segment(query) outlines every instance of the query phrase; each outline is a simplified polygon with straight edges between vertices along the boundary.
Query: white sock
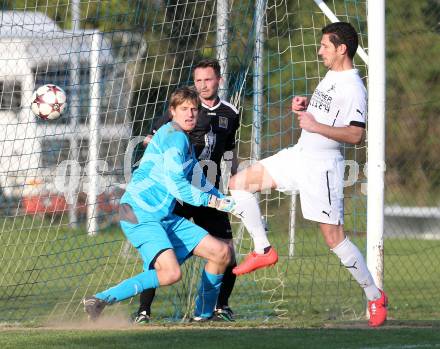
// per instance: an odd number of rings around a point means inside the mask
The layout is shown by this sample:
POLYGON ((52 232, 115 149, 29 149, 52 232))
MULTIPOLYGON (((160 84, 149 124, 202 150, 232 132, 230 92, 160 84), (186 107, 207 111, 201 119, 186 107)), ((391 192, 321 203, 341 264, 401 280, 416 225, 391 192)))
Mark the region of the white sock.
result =
POLYGON ((342 263, 348 270, 363 289, 368 300, 373 300, 381 298, 381 293, 375 284, 371 274, 367 267, 365 260, 363 256, 357 247, 346 237, 339 245, 331 250, 338 256, 342 263))
POLYGON ((236 203, 236 210, 242 213, 242 221, 249 233, 253 240, 256 252, 261 254, 264 253, 264 249, 271 245, 267 238, 266 230, 261 219, 261 212, 257 201, 255 197, 252 193, 246 191, 240 190, 231 190, 231 195, 236 203))

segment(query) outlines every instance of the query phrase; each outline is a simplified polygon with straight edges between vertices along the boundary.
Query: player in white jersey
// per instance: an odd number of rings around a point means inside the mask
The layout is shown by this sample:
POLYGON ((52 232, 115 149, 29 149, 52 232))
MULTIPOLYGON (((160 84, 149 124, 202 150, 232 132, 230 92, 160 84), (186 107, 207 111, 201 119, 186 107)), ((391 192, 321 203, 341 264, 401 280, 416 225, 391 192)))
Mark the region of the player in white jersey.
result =
MULTIPOLYGON (((252 165, 231 178, 230 183, 231 194, 236 202, 238 211, 242 211, 243 221, 251 236, 261 236, 264 229, 260 219, 261 214, 256 200, 252 193, 271 188, 281 191, 299 191, 302 211, 305 218, 319 223, 321 231, 328 246, 334 252, 364 290, 368 301, 370 316, 369 326, 376 327, 381 325, 386 321, 387 311, 387 296, 382 290, 378 289, 360 251, 346 236, 343 229, 343 187, 344 161, 339 149, 342 143, 359 144, 364 137, 366 109, 366 91, 357 71, 353 66, 353 60, 358 44, 357 32, 349 23, 340 22, 331 24, 322 29, 322 38, 319 52, 324 64, 329 70, 324 79, 320 82, 309 101, 306 97, 299 96, 293 97, 292 110, 297 115, 302 132, 297 144, 252 165)), ((233 271, 238 275, 244 274, 259 268, 266 255, 253 252, 233 271)))

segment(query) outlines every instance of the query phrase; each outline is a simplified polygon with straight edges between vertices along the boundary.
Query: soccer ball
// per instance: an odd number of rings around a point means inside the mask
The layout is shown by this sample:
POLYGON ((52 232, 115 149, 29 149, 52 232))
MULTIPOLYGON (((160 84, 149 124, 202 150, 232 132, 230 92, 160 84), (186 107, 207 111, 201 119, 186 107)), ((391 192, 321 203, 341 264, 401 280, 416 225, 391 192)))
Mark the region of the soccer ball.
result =
POLYGON ((65 109, 67 105, 66 100, 66 95, 63 89, 56 85, 52 84, 47 84, 40 87, 33 93, 32 100, 31 109, 35 116, 41 119, 46 120, 54 120, 59 118, 65 109))

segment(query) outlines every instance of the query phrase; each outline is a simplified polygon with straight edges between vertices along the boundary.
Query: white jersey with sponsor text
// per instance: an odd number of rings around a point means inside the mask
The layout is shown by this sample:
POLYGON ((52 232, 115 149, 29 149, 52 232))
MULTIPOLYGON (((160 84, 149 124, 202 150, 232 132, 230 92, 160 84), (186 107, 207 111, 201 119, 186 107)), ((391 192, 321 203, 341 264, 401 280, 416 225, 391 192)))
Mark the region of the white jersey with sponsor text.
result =
MULTIPOLYGON (((323 80, 319 83, 310 100, 307 111, 311 113, 318 122, 329 126, 340 127, 351 125, 365 127, 366 107, 366 90, 360 77, 357 68, 343 71, 328 71, 323 80)), ((302 130, 298 143, 305 151, 327 151, 338 150, 340 147, 340 143, 319 134, 302 130)))

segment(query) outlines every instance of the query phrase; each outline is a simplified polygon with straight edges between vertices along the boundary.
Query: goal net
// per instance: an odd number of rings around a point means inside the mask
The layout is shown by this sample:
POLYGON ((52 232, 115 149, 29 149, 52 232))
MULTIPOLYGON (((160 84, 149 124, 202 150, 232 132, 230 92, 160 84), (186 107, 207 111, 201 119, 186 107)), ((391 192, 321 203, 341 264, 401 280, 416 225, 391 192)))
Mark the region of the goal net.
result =
MULTIPOLYGON (((113 285, 141 271, 142 264, 135 249, 126 242, 118 224, 118 201, 143 150, 140 140, 151 131, 152 121, 164 113, 169 95, 176 87, 192 84, 191 68, 199 59, 218 57, 224 70, 223 97, 238 107, 241 113, 241 126, 236 145, 243 168, 247 162, 266 157, 297 142, 299 130, 290 110, 293 95, 310 95, 326 71, 317 56, 322 27, 331 22, 314 1, 269 0, 265 1, 164 0, 84 1, 61 3, 57 1, 33 2, 15 0, 4 5, 0 18, 0 301, 0 322, 70 321, 83 318, 81 299, 113 285), (38 120, 30 111, 31 95, 36 88, 47 83, 55 84, 66 90, 69 107, 60 119, 51 121, 38 120)), ((275 267, 238 278, 229 303, 240 319, 358 319, 364 317, 365 301, 361 290, 322 241, 317 225, 303 220, 296 196, 272 192, 259 195, 261 207, 268 225, 269 237, 280 253, 280 261, 275 267)), ((347 180, 345 191, 346 231, 362 251, 365 246, 366 201, 362 173, 365 161, 365 146, 343 148, 353 180, 347 180)), ((191 315, 202 263, 194 257, 183 266, 183 280, 176 285, 158 290, 153 307, 153 318, 178 320, 191 315)), ((351 22, 360 34, 360 45, 366 47, 366 1, 331 1, 326 4, 339 19, 351 22)), ((236 253, 239 260, 252 249, 248 234, 237 220, 233 219, 236 253)), ((126 317, 137 308, 138 300, 134 299, 106 309, 106 314, 118 313, 126 317)), ((364 62, 356 56, 355 62, 365 79, 364 62)))

